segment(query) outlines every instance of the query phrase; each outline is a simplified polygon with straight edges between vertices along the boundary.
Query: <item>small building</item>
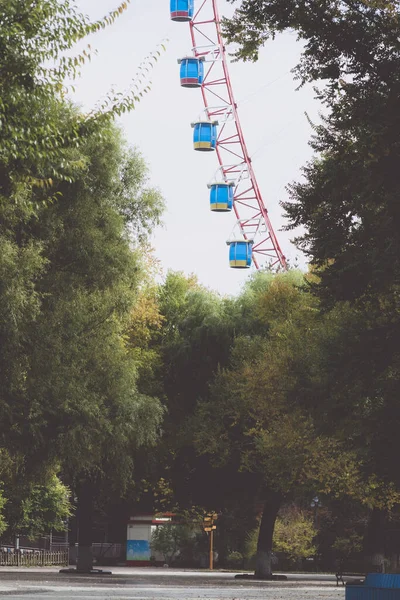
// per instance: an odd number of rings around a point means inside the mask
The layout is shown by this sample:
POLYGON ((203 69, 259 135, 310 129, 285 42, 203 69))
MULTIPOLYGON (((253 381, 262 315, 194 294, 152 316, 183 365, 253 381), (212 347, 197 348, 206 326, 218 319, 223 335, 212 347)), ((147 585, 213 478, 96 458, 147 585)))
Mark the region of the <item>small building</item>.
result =
POLYGON ((151 540, 152 534, 157 527, 171 521, 173 515, 169 512, 160 516, 155 516, 152 514, 141 514, 131 517, 127 525, 126 562, 126 566, 149 566, 153 564, 152 556, 156 564, 163 564, 164 560, 162 555, 152 554, 151 549, 151 540))

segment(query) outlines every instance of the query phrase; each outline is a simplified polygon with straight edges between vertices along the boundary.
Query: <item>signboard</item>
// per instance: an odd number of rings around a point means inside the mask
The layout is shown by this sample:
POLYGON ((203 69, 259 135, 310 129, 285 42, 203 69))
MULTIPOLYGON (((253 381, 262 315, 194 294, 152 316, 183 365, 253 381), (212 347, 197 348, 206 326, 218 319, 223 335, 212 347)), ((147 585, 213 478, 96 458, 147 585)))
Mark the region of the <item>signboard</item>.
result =
POLYGON ((127 540, 127 561, 149 561, 151 555, 150 544, 148 540, 127 540))

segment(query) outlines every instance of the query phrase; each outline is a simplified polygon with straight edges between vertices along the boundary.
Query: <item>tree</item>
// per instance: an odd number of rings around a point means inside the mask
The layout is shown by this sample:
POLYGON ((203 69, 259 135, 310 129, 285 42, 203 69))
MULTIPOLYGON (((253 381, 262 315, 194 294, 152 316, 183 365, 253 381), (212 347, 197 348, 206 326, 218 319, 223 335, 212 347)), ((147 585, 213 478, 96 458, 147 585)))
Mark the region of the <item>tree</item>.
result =
POLYGON ((389 308, 385 310, 385 301, 381 301, 382 311, 377 311, 372 302, 354 306, 339 304, 326 316, 327 327, 336 329, 336 334, 325 340, 327 361, 326 380, 329 401, 325 403, 321 414, 328 428, 335 428, 360 457, 363 465, 364 478, 368 481, 366 505, 370 508, 371 526, 368 533, 368 554, 371 563, 382 562, 384 555, 384 546, 382 538, 383 526, 386 517, 399 501, 399 481, 395 458, 398 448, 398 437, 392 424, 398 409, 398 353, 395 341, 392 337, 392 328, 396 330, 396 318, 389 308))
POLYGON ((7 541, 23 535, 33 539, 47 534, 52 529, 63 531, 66 527, 67 518, 72 515, 72 508, 70 502, 70 490, 62 482, 57 475, 52 465, 45 465, 41 471, 36 470, 34 477, 27 475, 25 471, 24 457, 22 452, 12 455, 4 448, 0 448, 0 480, 1 484, 0 505, 0 535, 4 535, 7 541))
POLYGON ((153 553, 156 552, 162 554, 164 561, 168 566, 176 558, 182 548, 188 541, 193 534, 190 528, 186 524, 167 523, 164 525, 157 526, 152 534, 151 541, 151 549, 153 553))
POLYGON ((6 198, 11 194, 20 202, 36 203, 35 189, 52 188, 55 181, 72 181, 85 166, 74 151, 85 143, 87 136, 97 131, 100 135, 102 122, 112 121, 115 116, 134 108, 148 88, 146 84, 145 67, 153 66, 159 55, 158 50, 150 55, 140 69, 136 79, 126 94, 109 93, 104 103, 87 115, 72 109, 66 100, 67 88, 79 74, 81 66, 91 58, 92 50, 89 44, 74 56, 68 55, 78 42, 84 41, 89 35, 111 25, 127 8, 130 0, 123 2, 102 19, 93 23, 78 11, 74 1, 46 0, 29 1, 22 4, 17 0, 11 0, 2 7, 0 18, 0 80, 2 92, 0 106, 0 194, 6 198))
POLYGON ((72 82, 91 53, 89 46, 76 56, 67 56, 77 42, 109 25, 128 7, 125 1, 103 19, 93 23, 78 11, 74 1, 40 0, 23 4, 11 0, 0 14, 0 78, 2 89, 0 104, 0 258, 1 339, 0 444, 5 455, 14 457, 7 462, 8 490, 15 514, 8 525, 37 530, 41 517, 27 517, 37 500, 33 480, 44 490, 50 488, 61 463, 64 478, 82 493, 85 479, 100 480, 101 464, 113 474, 115 487, 132 471, 133 448, 155 439, 163 411, 157 399, 138 392, 135 356, 127 350, 125 339, 127 319, 135 304, 147 236, 159 220, 163 205, 160 194, 147 186, 147 170, 139 153, 128 150, 111 124, 115 116, 133 109, 147 90, 145 74, 157 59, 159 51, 150 54, 127 94, 110 93, 103 104, 85 115, 68 103, 65 81, 72 82), (17 472, 24 482, 22 486, 15 481, 17 472))
MULTIPOLYGON (((84 173, 72 183, 64 182, 58 187, 62 194, 54 204, 43 204, 36 218, 27 207, 2 205, 1 243, 9 250, 0 259, 4 275, 0 289, 2 309, 9 318, 2 320, 3 338, 0 353, 2 377, 1 400, 2 405, 1 433, 3 446, 20 458, 19 475, 29 480, 44 475, 51 465, 62 464, 62 476, 78 493, 81 517, 86 525, 90 520, 91 493, 85 493, 97 486, 107 471, 109 489, 117 488, 132 475, 132 458, 135 447, 155 441, 163 412, 159 400, 139 392, 137 386, 136 359, 128 350, 125 336, 131 312, 134 308, 141 279, 142 242, 159 218, 163 208, 161 195, 147 186, 147 171, 142 158, 125 147, 118 130, 111 125, 104 125, 101 140, 94 134, 79 151, 86 166, 84 173)), ((91 546, 91 531, 81 526, 82 546, 91 546)), ((82 561, 86 554, 81 550, 82 561)))
MULTIPOLYGON (((157 324, 150 346, 157 356, 157 372, 163 375, 163 388, 169 412, 165 420, 163 440, 146 464, 143 500, 160 509, 158 483, 164 476, 174 492, 172 500, 162 494, 163 508, 172 508, 174 501, 186 507, 195 503, 220 512, 219 529, 222 533, 220 542, 242 550, 240 535, 235 535, 232 546, 224 532, 224 524, 233 515, 241 515, 251 527, 261 503, 264 507, 257 570, 257 576, 269 577, 275 519, 282 504, 298 498, 309 502, 317 493, 336 500, 348 497, 373 511, 391 508, 399 498, 391 479, 375 464, 369 444, 377 425, 373 417, 366 429, 364 406, 355 403, 360 387, 357 371, 362 363, 349 336, 359 346, 365 324, 360 313, 347 304, 338 304, 334 311, 322 311, 319 300, 311 293, 318 277, 292 272, 276 276, 263 273, 254 277, 237 298, 226 300, 202 290, 195 281, 170 273, 158 294, 158 311, 150 304, 149 319, 157 324)), ((365 382, 366 390, 375 374, 371 371, 365 382)), ((370 406, 371 418, 378 408, 370 406)))
POLYGON ((214 507, 208 505, 207 493, 212 486, 206 484, 208 471, 206 461, 196 456, 193 446, 190 428, 188 422, 195 410, 198 399, 207 395, 209 385, 221 364, 225 364, 228 359, 232 335, 232 330, 226 303, 220 296, 201 286, 193 276, 187 278, 180 273, 169 272, 158 293, 159 308, 163 319, 163 325, 159 342, 160 354, 162 362, 161 378, 167 413, 164 423, 164 436, 161 458, 164 467, 167 462, 169 477, 172 483, 177 504, 182 508, 189 508, 194 505, 214 507))
POLYGON ((350 328, 343 330, 340 350, 332 352, 331 409, 326 403, 326 418, 334 418, 358 450, 368 471, 381 481, 376 495, 386 499, 377 502, 371 514, 371 525, 375 532, 369 534, 370 544, 375 537, 379 552, 370 549, 370 554, 383 553, 379 532, 385 511, 392 507, 398 489, 398 472, 393 459, 399 450, 398 436, 393 427, 400 389, 399 362, 399 237, 398 178, 400 121, 396 106, 400 91, 399 69, 400 53, 398 4, 393 2, 345 1, 339 3, 272 2, 262 0, 255 2, 242 2, 237 14, 226 26, 228 38, 241 44, 237 57, 255 58, 260 45, 280 31, 294 29, 304 44, 301 60, 294 70, 301 83, 317 82, 317 95, 325 107, 320 125, 313 125, 314 132, 311 142, 316 157, 303 168, 304 179, 289 186, 289 200, 283 203, 291 229, 301 226, 304 232, 295 239, 297 243, 307 254, 320 276, 314 291, 322 298, 325 308, 332 308, 339 302, 332 315, 349 312, 348 301, 352 308, 350 328))
MULTIPOLYGON (((44 441, 39 428, 45 426, 49 434, 46 444, 51 445, 53 436, 58 439, 57 429, 63 422, 64 416, 58 411, 68 397, 68 421, 74 422, 74 414, 78 407, 84 412, 83 398, 89 382, 81 380, 85 387, 79 390, 84 356, 90 361, 112 361, 114 353, 124 355, 122 336, 125 316, 133 307, 140 275, 140 246, 132 252, 125 222, 130 223, 132 243, 142 233, 142 226, 152 228, 152 220, 158 220, 162 207, 161 196, 146 189, 146 172, 142 158, 125 150, 115 129, 110 127, 103 131, 103 144, 95 138, 87 144, 85 160, 88 166, 84 177, 73 184, 63 184, 61 200, 51 206, 44 206, 38 220, 22 209, 3 206, 2 223, 2 243, 11 250, 4 254, 2 264, 10 270, 2 276, 3 310, 9 310, 9 318, 2 319, 5 328, 11 329, 9 342, 2 345, 4 359, 2 372, 6 375, 15 362, 20 370, 9 382, 9 392, 4 378, 2 390, 3 401, 13 408, 18 417, 18 392, 24 406, 26 395, 30 397, 30 416, 24 430, 24 443, 33 450, 44 441), (136 205, 154 204, 152 215, 144 218, 137 214, 136 205), (136 171, 135 183, 123 173, 133 168, 134 162, 136 171), (108 347, 102 348, 97 335, 108 338, 108 347), (22 355, 11 360, 8 353, 19 349, 22 355), (76 389, 68 389, 67 381, 75 381, 76 389), (16 350, 11 341, 18 343, 18 335, 23 336, 16 350), (43 422, 43 410, 50 411, 43 422), (73 406, 71 393, 77 394, 73 406), (41 397, 40 408, 34 399, 41 397), (131 207, 126 201, 130 193, 131 207), (106 354, 114 346, 113 354, 106 354), (37 423, 40 431, 34 431, 37 423)), ((9 421, 3 423, 3 432, 9 434, 8 441, 13 440, 9 430, 14 430, 19 445, 21 432, 9 421)), ((71 440, 71 461, 77 458, 77 439, 71 440)), ((101 380, 97 379, 93 392, 100 387, 101 380)), ((129 375, 129 388, 135 376, 129 375)), ((131 370, 126 359, 121 363, 131 370)), ((63 439, 63 447, 68 446, 68 440, 63 439)))
POLYGON ((297 242, 315 265, 321 267, 319 292, 333 300, 358 298, 364 295, 390 293, 391 287, 398 279, 399 266, 398 205, 398 180, 396 173, 399 156, 398 138, 400 122, 396 105, 400 87, 399 72, 400 50, 398 5, 392 2, 375 3, 362 0, 353 2, 274 2, 259 0, 255 2, 242 2, 233 19, 225 24, 228 40, 239 42, 238 57, 256 59, 258 47, 281 30, 294 29, 304 44, 300 62, 294 70, 301 83, 326 81, 326 86, 316 92, 326 108, 321 125, 315 126, 311 145, 317 155, 303 170, 305 181, 289 186, 290 200, 283 204, 289 218, 289 228, 303 226, 306 232, 297 238, 297 242))
MULTIPOLYGON (((295 30, 300 40, 304 42, 301 60, 295 71, 302 81, 327 80, 337 91, 340 78, 353 77, 355 82, 365 84, 367 77, 372 83, 397 79, 395 68, 398 58, 399 42, 397 38, 398 18, 398 8, 395 2, 372 2, 361 0, 336 2, 328 0, 322 4, 315 0, 308 3, 291 1, 289 2, 265 0, 240 0, 240 7, 236 9, 233 19, 224 19, 225 33, 229 42, 236 42, 239 46, 235 57, 246 60, 257 60, 259 48, 278 33, 287 30, 295 30)), ((239 0, 229 0, 233 4, 237 4, 239 0)))
POLYGON ((165 323, 165 318, 161 313, 157 296, 159 290, 152 279, 143 285, 139 291, 135 305, 132 311, 128 327, 128 342, 130 351, 134 354, 138 372, 138 387, 144 393, 161 397, 163 393, 162 374, 162 363, 160 343, 163 327, 165 323))
POLYGON ((313 519, 302 511, 298 509, 297 510, 292 508, 292 510, 288 509, 278 516, 274 532, 274 543, 273 548, 275 552, 280 552, 287 556, 290 561, 297 563, 302 559, 313 557, 315 556, 317 549, 314 543, 317 532, 314 526, 313 519))
MULTIPOLYGON (((208 510, 222 509, 227 493, 229 479, 226 473, 221 486, 221 473, 211 467, 207 458, 197 454, 194 448, 190 420, 196 409, 198 399, 209 395, 209 386, 221 365, 228 363, 235 322, 233 311, 233 301, 223 298, 200 285, 194 276, 185 277, 182 273, 169 272, 154 296, 154 289, 151 285, 143 290, 140 305, 144 309, 134 315, 130 338, 141 364, 139 384, 156 391, 166 405, 166 413, 163 424, 163 434, 154 452, 140 452, 136 458, 138 481, 142 480, 141 486, 136 486, 137 510, 173 511, 191 508, 196 505, 208 510)), ((242 492, 241 488, 233 478, 234 483, 236 496, 242 492)), ((229 531, 236 528, 228 527, 224 546, 227 551, 229 531)))
POLYGON ((235 339, 229 367, 219 372, 212 386, 210 397, 199 402, 192 432, 195 446, 200 454, 207 456, 215 467, 230 466, 230 473, 247 474, 248 502, 263 502, 263 509, 257 550, 256 577, 269 579, 272 574, 271 562, 273 533, 276 519, 283 502, 304 494, 315 495, 316 491, 340 495, 344 494, 357 495, 361 476, 354 454, 347 451, 343 441, 320 428, 311 404, 324 402, 321 367, 320 349, 316 332, 324 326, 317 302, 302 282, 302 276, 296 272, 275 276, 260 274, 256 284, 257 292, 254 296, 255 312, 263 325, 256 337, 240 336, 235 339))
MULTIPOLYGON (((368 446, 376 424, 371 420, 367 441, 362 404, 353 412, 360 382, 350 387, 360 362, 347 338, 357 340, 365 325, 361 314, 345 303, 328 312, 320 310, 320 302, 311 292, 317 276, 291 272, 277 276, 263 273, 253 278, 237 299, 226 300, 203 290, 193 279, 187 279, 178 274, 170 274, 158 293, 158 308, 147 299, 149 322, 156 324, 149 341, 144 342, 145 351, 151 348, 157 357, 157 373, 163 376, 162 386, 169 411, 164 424, 164 434, 156 452, 146 461, 141 459, 145 506, 172 509, 174 501, 186 507, 195 503, 223 513, 219 525, 222 543, 229 544, 224 525, 232 515, 241 515, 251 527, 260 504, 264 506, 256 573, 262 577, 270 577, 273 533, 276 516, 282 504, 298 498, 309 502, 317 493, 338 501, 346 496, 376 511, 393 506, 399 499, 394 485, 374 463, 368 446), (168 491, 168 498, 158 487, 161 476, 168 491), (344 387, 355 399, 342 394, 344 387)), ((148 320, 142 314, 135 326, 139 333, 148 320)), ((239 535, 235 535, 233 547, 242 549, 239 535)), ((146 327, 139 336, 148 339, 146 327)))
MULTIPOLYGON (((317 533, 312 517, 303 510, 293 504, 282 509, 278 515, 275 525, 273 539, 273 551, 282 555, 286 558, 293 564, 297 565, 302 559, 307 558, 314 557, 317 551, 315 540, 317 533)), ((256 556, 259 528, 257 528, 249 534, 246 552, 247 557, 251 559, 256 556)))
MULTIPOLYGON (((20 520, 13 523, 12 530, 14 534, 25 535, 31 539, 35 539, 52 530, 61 531, 65 530, 67 521, 72 514, 70 502, 70 490, 60 480, 56 475, 49 477, 45 485, 30 485, 29 490, 25 491, 23 498, 20 504, 21 510, 20 520)), ((10 504, 14 499, 10 499, 7 500, 10 504)), ((17 508, 19 503, 16 503, 17 508)))

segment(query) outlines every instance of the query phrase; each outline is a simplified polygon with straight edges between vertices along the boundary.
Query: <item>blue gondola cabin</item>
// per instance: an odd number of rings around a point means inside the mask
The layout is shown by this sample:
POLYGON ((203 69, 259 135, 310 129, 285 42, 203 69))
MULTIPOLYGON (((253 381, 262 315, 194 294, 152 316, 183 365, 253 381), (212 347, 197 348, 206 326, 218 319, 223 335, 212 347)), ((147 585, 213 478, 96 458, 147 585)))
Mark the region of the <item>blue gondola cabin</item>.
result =
POLYGON ((194 149, 198 151, 212 151, 216 149, 217 141, 217 129, 218 121, 207 121, 205 120, 192 123, 192 127, 194 128, 193 141, 194 145, 194 149))
POLYGON ((215 182, 217 183, 209 184, 208 186, 210 190, 210 207, 211 211, 218 212, 229 212, 233 209, 234 191, 235 184, 232 182, 215 182))
POLYGON ((170 12, 171 20, 179 22, 183 22, 192 21, 194 14, 194 0, 170 0, 170 12))
POLYGON ((180 81, 182 87, 191 88, 196 88, 201 87, 204 80, 204 57, 196 58, 198 57, 185 57, 178 60, 178 64, 180 64, 180 81))
POLYGON ((239 241, 234 241, 228 242, 230 248, 229 252, 230 268, 250 268, 252 261, 252 252, 253 240, 241 240, 239 241))

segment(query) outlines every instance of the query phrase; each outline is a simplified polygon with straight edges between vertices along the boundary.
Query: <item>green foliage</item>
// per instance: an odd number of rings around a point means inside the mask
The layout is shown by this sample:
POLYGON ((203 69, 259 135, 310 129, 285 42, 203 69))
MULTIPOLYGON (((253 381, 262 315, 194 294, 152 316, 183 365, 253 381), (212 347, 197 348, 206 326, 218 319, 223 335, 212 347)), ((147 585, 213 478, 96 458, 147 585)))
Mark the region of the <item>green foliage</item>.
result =
POLYGON ((193 434, 190 421, 196 409, 198 399, 207 397, 209 393, 209 386, 220 366, 228 363, 233 334, 233 319, 231 315, 231 302, 201 286, 193 276, 186 278, 183 274, 169 272, 164 284, 159 287, 158 302, 163 322, 161 333, 157 342, 162 363, 161 378, 167 413, 163 428, 164 438, 159 458, 162 464, 160 474, 164 476, 164 468, 168 467, 168 476, 174 489, 176 502, 183 507, 189 507, 193 504, 213 508, 215 498, 209 497, 218 492, 218 485, 212 483, 210 477, 215 477, 208 461, 201 457, 197 456, 193 444, 193 434))
POLYGON ((163 390, 161 378, 162 368, 162 362, 160 346, 160 340, 162 333, 162 329, 165 323, 165 319, 161 313, 159 305, 157 301, 157 289, 153 282, 149 282, 141 288, 132 311, 127 334, 128 347, 134 356, 137 365, 138 373, 138 385, 140 390, 144 393, 162 395, 163 390))
POLYGON ((228 27, 231 38, 243 42, 241 52, 254 57, 258 45, 275 31, 294 28, 306 44, 297 73, 302 81, 327 80, 328 86, 317 94, 325 105, 326 114, 319 125, 315 126, 311 144, 317 156, 303 170, 304 180, 289 186, 290 199, 284 205, 291 229, 301 226, 304 232, 296 240, 317 267, 320 282, 314 288, 327 307, 334 307, 327 321, 330 331, 336 330, 331 339, 325 338, 329 368, 326 379, 329 401, 324 403, 324 421, 342 432, 342 436, 358 452, 365 472, 363 491, 368 505, 389 509, 398 502, 399 477, 395 458, 399 451, 399 437, 395 426, 400 386, 398 340, 400 328, 398 294, 400 241, 398 225, 399 180, 398 176, 400 123, 396 100, 399 96, 399 9, 396 3, 355 2, 343 4, 311 2, 304 11, 304 3, 270 2, 248 2, 241 5, 242 11, 228 27), (351 301, 351 308, 342 301, 351 301))
MULTIPOLYGON (((59 468, 49 462, 39 465, 33 464, 29 457, 23 454, 21 450, 12 453, 1 447, 0 457, 1 505, 0 509, 1 521, 1 533, 6 532, 7 538, 17 535, 25 535, 33 538, 45 535, 52 529, 60 531, 65 528, 66 520, 73 513, 69 498, 71 494, 69 488, 64 485, 56 474, 59 468)), ((7 437, 3 435, 3 442, 7 437)))
POLYGON ((247 533, 246 537, 245 550, 245 555, 246 559, 251 560, 256 556, 257 552, 257 548, 260 528, 258 523, 257 527, 247 533))
POLYGON ((32 485, 30 491, 29 495, 22 503, 22 518, 20 522, 16 524, 16 529, 20 534, 24 534, 33 539, 42 536, 52 529, 59 531, 65 530, 68 517, 72 514, 69 498, 70 494, 69 488, 64 485, 57 476, 53 475, 46 485, 32 485))
POLYGON ((399 381, 397 365, 398 361, 396 343, 392 337, 397 329, 395 317, 389 308, 386 312, 384 301, 380 310, 371 302, 368 307, 353 307, 339 302, 333 310, 326 314, 325 321, 326 329, 320 341, 325 356, 324 363, 324 385, 327 391, 327 400, 321 408, 320 413, 328 429, 336 429, 343 439, 347 439, 347 445, 355 450, 363 463, 364 481, 362 488, 365 502, 370 506, 391 509, 399 500, 398 492, 399 488, 398 472, 394 459, 398 445, 398 437, 392 425, 397 409, 396 397, 399 381))
POLYGON ((244 559, 242 554, 240 552, 236 551, 232 551, 227 555, 226 560, 227 566, 233 569, 235 569, 242 568, 244 559))
MULTIPOLYGON (((63 193, 54 204, 43 203, 35 216, 28 206, 1 204, 0 246, 4 249, 0 257, 1 283, 0 287, 1 335, 0 361, 2 380, 0 396, 2 445, 17 459, 9 477, 11 491, 20 480, 29 483, 36 478, 40 480, 49 466, 61 464, 65 478, 72 484, 82 471, 108 472, 108 488, 119 487, 132 475, 133 450, 140 445, 155 443, 164 411, 158 400, 141 392, 137 385, 137 360, 127 347, 126 333, 142 279, 142 257, 147 234, 159 220, 163 204, 160 193, 148 187, 146 167, 141 156, 127 149, 117 129, 108 125, 103 127, 101 140, 94 134, 79 151, 86 168, 74 183, 62 183, 58 189, 63 193)), ((20 508, 26 499, 29 503, 30 493, 21 489, 12 523, 21 522, 20 508)))
POLYGON ((311 145, 317 156, 303 168, 304 180, 289 186, 289 200, 283 204, 289 219, 289 230, 301 226, 304 232, 295 240, 319 269, 321 281, 317 292, 331 305, 337 300, 352 300, 372 298, 379 303, 387 296, 398 317, 397 303, 399 272, 398 204, 399 186, 398 176, 400 120, 396 106, 399 94, 400 26, 398 3, 358 1, 339 3, 330 0, 322 4, 317 0, 309 2, 254 0, 243 0, 232 20, 225 23, 228 40, 240 43, 238 57, 256 59, 259 46, 280 31, 295 30, 304 45, 300 62, 295 71, 300 81, 317 83, 320 88, 316 92, 325 109, 320 124, 313 126, 311 145), (321 80, 327 83, 321 90, 321 80))
POLYGON ((133 354, 128 354, 124 335, 130 314, 135 304, 137 291, 141 276, 140 242, 158 219, 162 205, 161 195, 146 188, 147 171, 140 156, 126 151, 115 129, 104 129, 101 145, 94 138, 86 149, 90 165, 84 177, 69 190, 63 191, 63 198, 52 207, 44 209, 38 230, 47 240, 52 267, 39 284, 44 297, 42 317, 37 323, 35 335, 49 341, 35 356, 33 371, 35 378, 35 394, 40 394, 49 412, 51 427, 47 430, 46 443, 52 443, 52 430, 56 435, 54 443, 63 454, 70 470, 101 463, 110 439, 112 443, 106 454, 108 463, 115 461, 116 474, 119 467, 129 469, 129 446, 154 441, 162 411, 157 401, 139 393, 136 384, 136 365, 133 354), (43 361, 53 366, 43 379, 41 374, 43 361), (134 252, 129 245, 133 242, 137 246, 134 252), (134 209, 142 204, 141 212, 134 209), (71 343, 65 344, 66 334, 71 343))
MULTIPOLYGON (((276 498, 278 503, 320 494, 336 505, 352 503, 363 516, 363 523, 356 526, 357 536, 363 535, 369 508, 392 509, 399 501, 394 444, 396 385, 390 390, 391 406, 377 393, 396 380, 397 370, 393 368, 391 380, 382 373, 377 377, 375 343, 385 335, 392 340, 388 325, 393 306, 388 302, 379 304, 381 330, 378 335, 373 321, 379 310, 371 303, 369 313, 360 307, 342 301, 329 311, 314 292, 321 275, 313 269, 307 276, 295 271, 277 275, 259 273, 250 279, 237 298, 224 299, 202 288, 195 279, 170 272, 156 294, 150 288, 141 300, 143 307, 132 330, 132 346, 140 345, 158 359, 156 369, 151 371, 152 386, 159 376, 168 407, 162 442, 148 461, 149 472, 145 475, 147 500, 161 508, 172 508, 171 493, 184 507, 195 503, 227 513, 253 526, 255 507, 264 504, 267 517, 270 498, 276 498), (385 429, 392 431, 393 430, 381 456, 376 450, 383 445, 385 429), (160 476, 168 482, 159 495, 160 476)), ((306 515, 299 515, 292 521, 280 520, 281 548, 291 560, 314 554, 312 525, 306 515)), ((242 550, 243 531, 230 537, 222 528, 220 542, 225 560, 231 548, 242 550)), ((325 531, 331 547, 336 538, 349 538, 342 518, 335 517, 334 531, 325 531)), ((259 553, 269 554, 264 544, 259 553)))
MULTIPOLYGON (((393 2, 367 2, 360 0, 350 3, 346 2, 339 4, 331 0, 322 4, 316 0, 310 2, 254 0, 241 0, 240 4, 231 20, 225 20, 225 32, 229 41, 240 44, 236 57, 247 60, 257 60, 260 46, 280 32, 294 29, 304 44, 300 65, 297 69, 298 74, 303 80, 312 81, 325 79, 338 83, 339 78, 352 74, 357 82, 367 79, 388 78, 393 75, 390 68, 395 65, 399 46, 396 32, 398 25, 398 5, 393 2)), ((230 0, 233 5, 240 0, 230 0)))
MULTIPOLYGON (((162 331, 161 349, 164 362, 164 389, 168 399, 168 404, 171 420, 178 424, 194 410, 198 397, 207 395, 209 382, 218 370, 218 366, 225 363, 228 359, 231 340, 230 327, 225 303, 218 295, 200 286, 194 277, 185 278, 181 273, 170 272, 167 276, 165 283, 159 290, 159 304, 164 323, 162 331)), ((180 430, 184 436, 188 430, 180 430)))
MULTIPOLYGON (((318 274, 291 271, 280 275, 260 273, 251 278, 237 298, 224 299, 201 288, 195 279, 170 273, 155 298, 151 295, 143 301, 149 313, 150 332, 143 316, 137 324, 136 340, 143 336, 143 346, 155 353, 168 408, 162 444, 158 449, 158 459, 151 457, 151 475, 146 474, 146 489, 156 491, 160 476, 167 478, 168 498, 171 490, 182 505, 189 506, 194 502, 212 508, 229 510, 233 514, 254 516, 254 502, 265 504, 272 495, 284 502, 317 492, 340 504, 346 498, 361 507, 392 508, 398 501, 394 463, 388 447, 384 462, 374 462, 375 432, 384 430, 389 420, 377 421, 383 406, 366 395, 373 388, 375 373, 367 356, 374 344, 365 342, 369 323, 365 321, 363 312, 346 303, 340 303, 332 310, 321 309, 321 302, 313 292, 318 282, 318 274)), ((240 542, 226 543, 225 536, 224 558, 231 547, 242 550, 240 542)), ((301 548, 299 540, 293 533, 294 547, 301 548)), ((151 496, 151 502, 158 502, 158 496, 151 496)), ((282 533, 282 545, 289 544, 282 533)), ((299 532, 304 524, 299 516, 299 532)))
POLYGON ((312 517, 297 509, 291 509, 284 511, 277 519, 274 532, 274 551, 281 552, 291 560, 296 561, 314 556, 317 549, 314 542, 317 532, 314 526, 312 517))
MULTIPOLYGON (((317 550, 314 542, 317 532, 314 526, 313 519, 305 512, 294 506, 289 506, 282 510, 278 516, 275 525, 273 540, 273 548, 274 552, 279 553, 291 561, 296 562, 302 559, 314 556, 317 550)), ((256 555, 259 532, 259 527, 249 533, 246 546, 246 556, 249 560, 256 555)))
POLYGON ((349 556, 353 554, 357 554, 361 552, 363 548, 363 538, 356 532, 351 532, 348 537, 337 537, 335 541, 332 546, 333 549, 336 550, 339 556, 344 558, 349 556))
POLYGON ((178 554, 185 544, 186 545, 193 534, 192 528, 187 525, 169 522, 164 525, 159 525, 152 534, 151 543, 151 549, 153 553, 157 552, 163 555, 165 563, 169 565, 178 554))
POLYGON ((7 500, 4 496, 2 490, 0 490, 0 535, 2 535, 6 529, 7 527, 7 523, 4 517, 4 511, 7 500))
POLYGON ((315 299, 304 284, 300 287, 298 274, 290 273, 266 278, 266 288, 255 295, 254 302, 259 319, 264 326, 257 337, 240 336, 235 339, 229 368, 219 372, 212 387, 212 393, 209 401, 199 403, 195 426, 194 439, 198 451, 209 456, 214 465, 225 465, 234 460, 239 471, 250 473, 259 478, 259 484, 288 495, 297 486, 312 485, 328 486, 332 480, 344 491, 358 488, 358 468, 351 453, 347 453, 342 443, 319 433, 310 410, 314 395, 318 394, 322 376, 317 333, 324 330, 324 324, 315 299), (343 470, 342 460, 348 465, 343 470))
POLYGON ((74 1, 42 0, 22 6, 19 0, 11 0, 3 7, 0 19, 0 80, 2 92, 0 104, 0 192, 7 197, 11 191, 20 201, 22 195, 26 201, 36 202, 36 198, 31 197, 34 192, 40 194, 53 186, 56 181, 72 181, 85 164, 74 156, 74 150, 82 146, 94 131, 101 135, 101 124, 111 120, 116 116, 133 109, 149 88, 146 82, 148 72, 160 54, 158 50, 151 54, 140 67, 132 86, 126 94, 110 92, 102 105, 87 115, 72 109, 66 101, 66 82, 70 82, 79 76, 81 66, 91 59, 92 49, 89 45, 74 56, 70 53, 78 42, 82 43, 88 36, 110 25, 127 9, 129 0, 123 2, 101 20, 93 22, 79 12, 74 1))
POLYGON ((129 149, 112 123, 115 117, 133 109, 148 90, 147 75, 161 53, 157 50, 146 59, 127 93, 110 92, 103 103, 86 115, 68 103, 66 82, 73 82, 93 53, 89 45, 73 57, 74 45, 110 25, 127 9, 129 1, 123 2, 103 19, 93 23, 78 10, 74 0, 40 0, 26 3, 10 0, 0 16, 0 248, 0 370, 1 374, 0 409, 0 452, 8 457, 7 467, 0 472, 6 491, 9 528, 34 535, 60 523, 67 513, 62 490, 52 476, 60 464, 65 478, 74 485, 87 475, 99 481, 107 471, 109 491, 129 483, 133 468, 133 451, 139 446, 156 442, 164 410, 154 395, 158 390, 139 381, 144 363, 128 344, 129 320, 136 306, 148 252, 148 236, 160 221, 164 205, 161 194, 149 185, 147 168, 139 151, 129 149))
MULTIPOLYGON (((279 506, 279 502, 305 494, 323 493, 336 498, 351 497, 371 506, 391 506, 399 500, 395 487, 381 476, 372 476, 367 452, 359 446, 350 423, 344 432, 341 415, 335 415, 329 400, 336 383, 332 375, 332 362, 349 332, 349 324, 357 328, 352 310, 333 313, 321 312, 317 298, 312 293, 307 280, 294 272, 273 277, 261 274, 261 279, 250 283, 250 288, 256 289, 251 297, 253 312, 259 324, 256 336, 240 335, 234 338, 229 367, 219 370, 211 385, 208 397, 199 399, 197 410, 191 421, 192 435, 197 452, 208 459, 214 468, 236 479, 238 488, 241 477, 248 494, 247 503, 259 499, 265 503, 265 516, 272 514, 269 502, 279 506)), ((261 538, 260 557, 271 552, 267 536, 261 538)), ((345 405, 345 398, 338 388, 338 398, 345 405)), ((273 522, 264 529, 272 534, 273 522)))
MULTIPOLYGON (((162 442, 147 463, 149 470, 144 477, 147 501, 160 508, 172 508, 171 493, 185 507, 194 503, 240 516, 250 522, 254 515, 254 503, 267 505, 271 496, 283 502, 317 493, 339 504, 351 500, 366 517, 366 508, 392 508, 398 501, 394 461, 388 444, 384 462, 376 460, 375 439, 388 425, 388 420, 377 421, 384 407, 381 401, 373 401, 368 393, 377 385, 370 355, 374 337, 367 345, 369 322, 364 319, 364 312, 345 302, 328 311, 313 292, 320 278, 314 271, 306 275, 291 271, 280 275, 260 273, 251 278, 237 298, 223 299, 202 288, 195 279, 170 272, 155 296, 151 287, 143 297, 141 312, 132 329, 132 346, 139 345, 157 359, 151 370, 152 387, 158 378, 168 406, 162 442), (160 476, 167 482, 159 494, 160 476)), ((282 535, 281 546, 291 558, 314 553, 306 516, 299 515, 297 527, 279 521, 282 535), (290 532, 294 550, 291 555, 285 532, 290 532), (302 546, 300 532, 306 529, 310 535, 302 546)), ((225 559, 231 547, 242 551, 241 533, 231 539, 226 533, 220 535, 225 559)), ((382 323, 387 316, 381 313, 382 323)))

